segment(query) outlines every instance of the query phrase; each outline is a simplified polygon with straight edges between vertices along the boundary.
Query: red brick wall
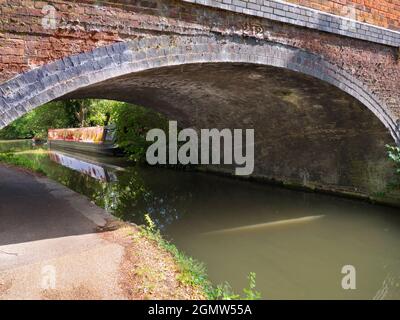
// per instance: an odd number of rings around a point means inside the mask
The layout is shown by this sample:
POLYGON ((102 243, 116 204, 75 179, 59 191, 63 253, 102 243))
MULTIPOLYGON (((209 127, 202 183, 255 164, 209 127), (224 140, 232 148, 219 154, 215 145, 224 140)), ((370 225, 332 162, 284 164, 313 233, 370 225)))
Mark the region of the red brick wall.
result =
POLYGON ((322 0, 286 0, 286 2, 294 3, 300 5, 337 15, 344 16, 348 16, 352 14, 349 8, 354 8, 355 16, 358 21, 367 23, 378 26, 395 30, 400 30, 400 0, 334 0, 330 1, 322 0))
MULTIPOLYGON (((158 32, 191 33, 209 31, 210 26, 214 24, 214 30, 222 30, 226 27, 231 28, 243 28, 248 25, 250 21, 258 19, 244 17, 242 24, 239 17, 230 13, 191 5, 182 1, 132 0, 118 1, 114 0, 106 1, 95 1, 89 0, 69 1, 55 0, 49 1, 17 0, 0 0, 0 83, 21 72, 43 64, 72 54, 86 51, 110 43, 136 37, 143 33, 158 32), (49 3, 57 9, 58 28, 54 30, 44 30, 40 22, 43 17, 42 8, 49 3), (163 27, 168 24, 168 28, 163 27)), ((375 21, 380 25, 390 24, 396 26, 400 31, 400 0, 382 0, 378 1, 364 0, 337 0, 333 1, 309 0, 287 0, 291 2, 338 14, 343 14, 344 5, 355 4, 360 20, 363 15, 375 21)))
POLYGON ((56 0, 52 1, 20 0, 0 0, 0 82, 9 79, 19 73, 58 59, 129 38, 136 38, 142 29, 154 30, 160 23, 161 18, 158 11, 153 8, 157 6, 156 0, 143 1, 129 0, 122 4, 117 1, 93 1, 89 0, 71 1, 56 0), (56 8, 57 28, 53 30, 42 28, 43 13, 42 8, 47 5, 51 5, 56 8))

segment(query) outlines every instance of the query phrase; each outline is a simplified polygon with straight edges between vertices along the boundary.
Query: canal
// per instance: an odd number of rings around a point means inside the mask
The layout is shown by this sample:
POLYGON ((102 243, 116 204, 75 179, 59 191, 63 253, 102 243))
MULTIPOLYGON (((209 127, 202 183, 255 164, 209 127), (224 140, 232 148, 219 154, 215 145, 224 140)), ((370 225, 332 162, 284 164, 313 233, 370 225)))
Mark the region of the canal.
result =
POLYGON ((165 237, 173 243, 182 251, 205 264, 210 278, 215 285, 226 281, 238 292, 248 285, 247 274, 255 271, 257 278, 257 289, 264 299, 400 299, 400 220, 399 209, 373 205, 365 202, 320 194, 303 192, 197 172, 130 166, 124 159, 97 157, 48 150, 44 147, 33 147, 30 141, 25 142, 0 142, 0 154, 29 164, 49 177, 86 196, 118 217, 139 224, 144 224, 144 214, 149 214, 165 237), (341 285, 344 275, 341 271, 344 265, 353 265, 356 271, 356 290, 344 290, 341 285))

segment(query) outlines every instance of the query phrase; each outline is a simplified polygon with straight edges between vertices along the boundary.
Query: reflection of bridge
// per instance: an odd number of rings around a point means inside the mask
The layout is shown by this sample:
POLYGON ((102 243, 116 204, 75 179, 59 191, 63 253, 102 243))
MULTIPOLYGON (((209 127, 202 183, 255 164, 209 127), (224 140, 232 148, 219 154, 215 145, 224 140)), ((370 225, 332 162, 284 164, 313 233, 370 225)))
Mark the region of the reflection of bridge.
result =
POLYGON ((399 140, 400 92, 398 85, 400 66, 398 59, 400 41, 398 8, 389 1, 380 1, 382 8, 373 8, 350 1, 341 7, 328 0, 322 9, 315 0, 301 1, 309 7, 299 7, 296 0, 284 3, 276 1, 213 1, 190 0, 186 1, 127 1, 123 5, 114 0, 100 6, 77 1, 73 3, 53 0, 44 8, 34 1, 25 1, 19 6, 13 2, 2 4, 1 47, 0 128, 37 106, 57 98, 106 98, 136 103, 151 107, 184 125, 200 128, 255 128, 257 145, 255 175, 287 182, 341 190, 375 191, 386 177, 384 143, 399 140))

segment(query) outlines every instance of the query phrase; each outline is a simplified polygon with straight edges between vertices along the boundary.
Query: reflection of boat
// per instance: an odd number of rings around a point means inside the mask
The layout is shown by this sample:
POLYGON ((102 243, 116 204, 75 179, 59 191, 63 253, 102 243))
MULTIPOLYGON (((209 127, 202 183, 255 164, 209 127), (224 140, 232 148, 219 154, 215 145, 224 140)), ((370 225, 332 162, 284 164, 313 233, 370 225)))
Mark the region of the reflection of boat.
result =
POLYGON ((86 159, 80 159, 73 155, 68 154, 64 153, 51 151, 49 154, 50 159, 55 162, 63 166, 73 170, 84 174, 101 181, 105 181, 110 182, 117 181, 117 177, 115 171, 123 169, 121 168, 109 165, 104 165, 97 163, 90 162, 86 159))
POLYGON ((118 153, 118 149, 116 143, 116 127, 112 125, 111 126, 99 127, 74 128, 58 129, 50 129, 48 132, 48 141, 51 148, 72 150, 81 152, 85 152, 105 154, 110 154, 114 155, 118 153))

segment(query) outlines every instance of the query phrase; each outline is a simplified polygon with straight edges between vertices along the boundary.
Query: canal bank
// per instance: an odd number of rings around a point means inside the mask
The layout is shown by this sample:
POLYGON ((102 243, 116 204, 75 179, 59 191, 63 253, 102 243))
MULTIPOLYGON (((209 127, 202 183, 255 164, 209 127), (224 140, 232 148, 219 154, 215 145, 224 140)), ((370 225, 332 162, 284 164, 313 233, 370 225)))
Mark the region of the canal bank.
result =
POLYGON ((204 295, 199 287, 186 285, 179 281, 180 271, 171 254, 160 248, 157 243, 145 238, 136 227, 119 221, 104 210, 91 203, 87 198, 61 185, 42 176, 23 169, 0 164, 0 222, 0 299, 203 299, 204 295))
POLYGON ((319 184, 312 184, 310 183, 306 185, 290 181, 284 181, 273 179, 267 177, 255 176, 244 177, 232 175, 231 173, 221 170, 216 170, 210 167, 202 167, 200 166, 196 168, 197 171, 207 173, 240 181, 247 181, 263 185, 268 185, 291 190, 309 193, 325 194, 340 198, 350 199, 362 201, 374 204, 396 208, 400 208, 400 191, 399 186, 389 183, 389 186, 379 192, 367 193, 369 192, 362 191, 355 189, 351 191, 347 189, 333 188, 319 184))

